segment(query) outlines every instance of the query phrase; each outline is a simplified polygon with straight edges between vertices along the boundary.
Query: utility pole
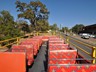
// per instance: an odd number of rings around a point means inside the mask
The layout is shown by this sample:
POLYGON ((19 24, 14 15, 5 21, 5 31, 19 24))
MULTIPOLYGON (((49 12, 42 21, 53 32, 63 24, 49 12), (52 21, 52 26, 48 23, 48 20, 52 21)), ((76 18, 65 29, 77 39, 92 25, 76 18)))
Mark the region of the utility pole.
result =
MULTIPOLYGON (((61 33, 59 30, 60 34, 60 39, 61 37, 61 33)), ((60 29, 61 31, 61 23, 60 25, 60 29)))
POLYGON ((60 31, 61 29, 61 23, 60 25, 60 31))

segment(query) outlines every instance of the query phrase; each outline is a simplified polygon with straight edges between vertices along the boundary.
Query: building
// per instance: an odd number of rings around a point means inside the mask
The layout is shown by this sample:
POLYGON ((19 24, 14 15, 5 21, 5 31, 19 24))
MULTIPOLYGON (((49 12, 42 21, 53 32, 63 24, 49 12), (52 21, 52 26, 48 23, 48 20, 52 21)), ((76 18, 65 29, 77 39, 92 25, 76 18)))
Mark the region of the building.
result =
POLYGON ((96 34, 96 24, 92 24, 94 25, 89 25, 84 27, 82 30, 82 31, 79 32, 81 33, 82 32, 85 33, 96 34))

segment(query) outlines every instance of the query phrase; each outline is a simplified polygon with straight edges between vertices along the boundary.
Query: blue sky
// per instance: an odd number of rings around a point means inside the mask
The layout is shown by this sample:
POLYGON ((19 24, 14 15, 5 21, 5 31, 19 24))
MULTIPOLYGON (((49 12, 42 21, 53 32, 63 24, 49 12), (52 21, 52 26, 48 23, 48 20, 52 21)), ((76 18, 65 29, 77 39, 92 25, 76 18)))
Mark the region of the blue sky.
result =
MULTIPOLYGON (((84 24, 86 27, 86 25, 95 24, 96 22, 96 0, 41 0, 47 7, 50 12, 49 19, 50 20, 48 20, 51 25, 55 23, 59 26, 60 26, 60 23, 62 27, 65 26, 70 28, 77 24, 84 24)), ((18 13, 16 11, 15 4, 14 4, 16 0, 1 0, 0 3, 0 11, 4 10, 8 10, 12 15, 13 17, 14 15, 15 20, 17 19, 17 15, 18 13)), ((27 2, 27 3, 33 0, 21 0, 19 1, 27 2)))

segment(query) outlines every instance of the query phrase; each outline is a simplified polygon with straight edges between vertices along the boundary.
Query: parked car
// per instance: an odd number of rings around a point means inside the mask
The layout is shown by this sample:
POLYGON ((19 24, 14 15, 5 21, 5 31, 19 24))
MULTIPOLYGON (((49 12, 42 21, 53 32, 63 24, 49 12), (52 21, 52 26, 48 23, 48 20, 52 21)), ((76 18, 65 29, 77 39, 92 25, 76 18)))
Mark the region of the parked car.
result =
POLYGON ((94 38, 95 36, 96 35, 90 34, 90 37, 94 38))
POLYGON ((95 40, 96 38, 96 34, 94 38, 95 40))
POLYGON ((87 33, 82 33, 81 38, 88 39, 90 38, 90 35, 87 33))
POLYGON ((83 33, 79 33, 79 34, 81 37, 83 33))

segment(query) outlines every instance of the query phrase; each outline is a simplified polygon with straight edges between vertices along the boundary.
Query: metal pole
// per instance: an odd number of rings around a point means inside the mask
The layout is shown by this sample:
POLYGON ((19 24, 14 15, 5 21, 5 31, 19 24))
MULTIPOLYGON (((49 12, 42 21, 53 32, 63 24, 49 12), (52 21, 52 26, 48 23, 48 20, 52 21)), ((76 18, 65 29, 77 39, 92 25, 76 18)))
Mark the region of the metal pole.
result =
POLYGON ((69 43, 69 36, 67 36, 67 41, 66 39, 68 45, 69 43))
POLYGON ((17 45, 19 45, 19 37, 17 37, 17 45))
POLYGON ((96 47, 93 47, 92 57, 95 58, 93 60, 93 64, 96 64, 96 47))
POLYGON ((37 35, 38 37, 38 33, 37 31, 37 35))

